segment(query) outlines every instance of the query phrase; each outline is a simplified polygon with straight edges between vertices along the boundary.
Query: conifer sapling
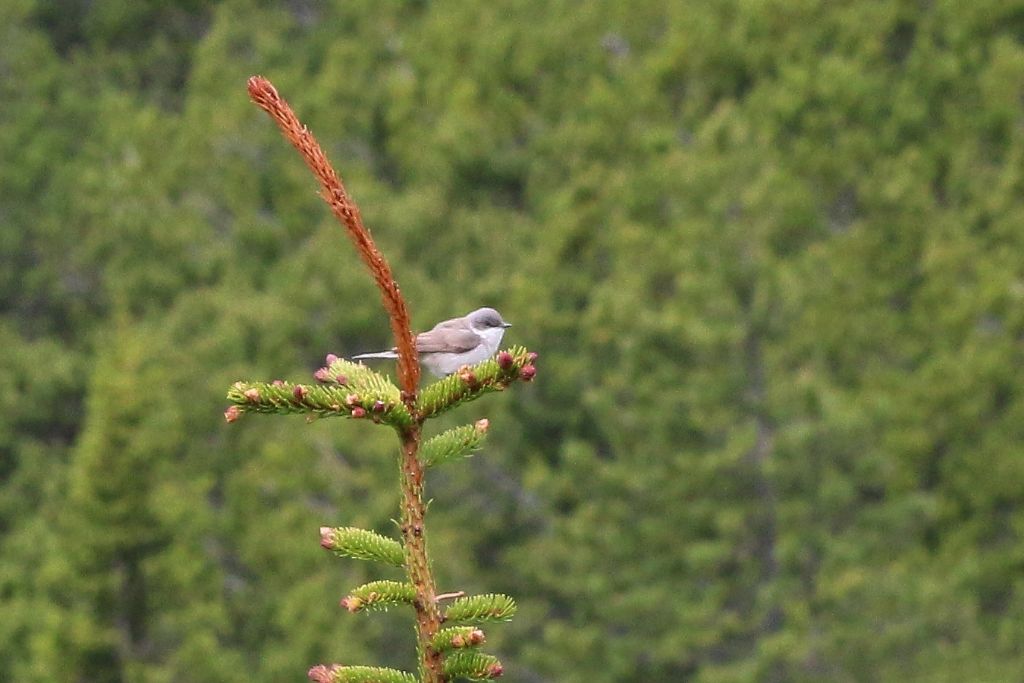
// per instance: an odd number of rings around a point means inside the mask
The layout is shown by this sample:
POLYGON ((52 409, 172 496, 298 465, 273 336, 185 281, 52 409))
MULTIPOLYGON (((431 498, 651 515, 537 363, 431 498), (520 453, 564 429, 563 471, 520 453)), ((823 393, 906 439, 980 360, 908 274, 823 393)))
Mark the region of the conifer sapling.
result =
POLYGON ((400 441, 401 542, 370 531, 351 527, 320 527, 320 546, 342 556, 403 568, 407 581, 381 579, 353 588, 340 604, 350 612, 411 607, 416 619, 418 675, 380 667, 334 664, 313 666, 307 676, 317 683, 441 683, 461 678, 484 680, 501 676, 504 667, 494 656, 478 651, 487 639, 477 623, 510 620, 516 608, 513 598, 502 594, 438 594, 427 551, 423 491, 426 468, 465 459, 480 448, 490 427, 487 419, 452 429, 423 441, 424 422, 462 403, 505 388, 517 380, 533 380, 537 355, 519 346, 500 351, 493 357, 459 370, 419 390, 420 369, 407 306, 388 265, 363 224, 358 209, 313 136, 266 78, 252 77, 248 85, 251 99, 272 117, 318 179, 322 196, 344 227, 379 288, 394 333, 399 386, 364 365, 329 354, 314 375, 317 384, 237 382, 228 391, 229 406, 224 413, 227 422, 234 423, 245 413, 301 413, 311 417, 369 418, 394 429, 400 441), (454 597, 443 611, 441 601, 454 597), (447 625, 456 622, 472 622, 457 626, 447 625))

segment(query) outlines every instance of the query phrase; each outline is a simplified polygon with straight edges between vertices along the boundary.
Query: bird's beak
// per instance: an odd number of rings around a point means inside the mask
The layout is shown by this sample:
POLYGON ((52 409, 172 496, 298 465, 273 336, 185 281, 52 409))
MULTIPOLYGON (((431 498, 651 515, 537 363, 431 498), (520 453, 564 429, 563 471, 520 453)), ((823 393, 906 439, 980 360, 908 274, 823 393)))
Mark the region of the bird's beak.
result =
POLYGON ((509 323, 505 322, 507 323, 502 323, 502 327, 504 328, 508 328, 512 326, 511 323, 509 323))

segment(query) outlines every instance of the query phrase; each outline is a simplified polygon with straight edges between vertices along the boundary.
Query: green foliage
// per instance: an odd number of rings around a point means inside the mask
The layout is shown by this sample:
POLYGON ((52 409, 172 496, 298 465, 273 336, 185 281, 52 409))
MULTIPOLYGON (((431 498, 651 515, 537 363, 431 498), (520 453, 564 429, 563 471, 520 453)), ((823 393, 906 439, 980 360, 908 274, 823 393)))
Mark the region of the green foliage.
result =
POLYGON ((510 596, 499 594, 484 594, 457 598, 449 605, 445 612, 445 618, 449 621, 509 621, 516 612, 516 603, 510 596))
POLYGON ((235 421, 243 412, 314 415, 318 417, 342 416, 357 419, 364 418, 398 427, 407 426, 413 422, 407 409, 390 391, 356 394, 343 386, 304 385, 281 381, 269 382, 235 382, 226 396, 234 405, 235 409, 224 413, 228 421, 235 421))
POLYGON ((341 556, 380 562, 397 567, 404 566, 404 552, 399 542, 368 530, 350 527, 341 527, 333 528, 323 527, 321 531, 321 545, 325 548, 334 552, 341 556))
POLYGON ((386 610, 391 607, 402 605, 411 605, 416 597, 415 587, 411 584, 385 580, 381 580, 368 583, 353 589, 342 601, 342 605, 351 612, 366 610, 386 610))
POLYGON ((461 678, 472 680, 489 680, 502 676, 503 668, 498 659, 493 656, 478 652, 462 652, 452 653, 445 658, 444 667, 444 672, 446 676, 454 679, 461 678))
POLYGON ((460 626, 440 629, 434 639, 432 645, 438 652, 446 652, 450 650, 471 648, 476 647, 483 643, 485 639, 484 633, 476 627, 470 626, 460 626))
POLYGON ((486 436, 488 424, 485 419, 473 425, 466 425, 450 429, 429 439, 422 444, 420 454, 425 466, 431 467, 453 461, 457 459, 468 457, 481 448, 486 436))
POLYGON ((336 666, 330 667, 317 667, 310 671, 310 678, 317 683, 415 683, 416 679, 412 674, 388 668, 360 666, 336 666))
POLYGON ((387 403, 396 403, 400 401, 400 390, 385 377, 375 372, 362 363, 356 363, 345 359, 328 357, 328 365, 318 371, 317 377, 326 382, 334 383, 360 395, 372 396, 387 403))
MULTIPOLYGON (((399 615, 346 620, 324 608, 325 595, 369 580, 367 565, 325 562, 306 533, 327 521, 384 530, 395 513, 393 435, 321 421, 253 420, 229 429, 219 415, 224 387, 242 376, 306 381, 327 349, 344 356, 372 349, 385 333, 376 293, 311 190, 305 169, 245 98, 244 79, 259 72, 272 77, 325 144, 400 278, 418 328, 489 303, 515 324, 506 338, 542 352, 546 378, 489 404, 488 456, 431 471, 431 543, 456 550, 434 562, 444 585, 471 585, 483 575, 519 600, 517 620, 490 636, 513 681, 1016 681, 1024 665, 1022 399, 1024 153, 1020 3, 794 2, 469 3, 138 3, 0 2, 0 254, 0 681, 277 682, 328 656, 413 670, 416 663, 392 642, 399 615)), ((484 416, 472 402, 462 423, 484 416)))
POLYGON ((488 393, 503 390, 512 382, 518 379, 529 381, 535 371, 533 364, 536 354, 529 353, 523 346, 515 346, 498 353, 498 359, 504 357, 505 361, 501 363, 497 360, 487 360, 448 376, 423 388, 418 397, 417 410, 426 418, 433 418, 463 403, 474 400, 488 393))

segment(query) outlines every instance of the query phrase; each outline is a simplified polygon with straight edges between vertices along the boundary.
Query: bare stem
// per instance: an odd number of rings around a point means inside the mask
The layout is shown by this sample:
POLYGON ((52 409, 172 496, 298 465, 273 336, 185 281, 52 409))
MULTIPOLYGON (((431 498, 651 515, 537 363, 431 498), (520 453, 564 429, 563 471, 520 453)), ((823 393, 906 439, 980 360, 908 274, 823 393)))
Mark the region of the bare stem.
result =
POLYGON ((463 597, 466 595, 465 591, 457 591, 435 595, 435 601, 439 603, 442 601, 447 600, 463 597))
POLYGON ((427 552, 424 522, 425 510, 423 499, 423 466, 417 455, 420 442, 420 426, 416 425, 405 432, 402 438, 401 486, 402 490, 402 519, 401 528, 403 536, 407 569, 410 581, 416 589, 416 609, 420 678, 423 683, 441 683, 445 680, 442 673, 441 656, 432 646, 433 637, 440 628, 441 619, 436 597, 436 586, 431 570, 427 552))

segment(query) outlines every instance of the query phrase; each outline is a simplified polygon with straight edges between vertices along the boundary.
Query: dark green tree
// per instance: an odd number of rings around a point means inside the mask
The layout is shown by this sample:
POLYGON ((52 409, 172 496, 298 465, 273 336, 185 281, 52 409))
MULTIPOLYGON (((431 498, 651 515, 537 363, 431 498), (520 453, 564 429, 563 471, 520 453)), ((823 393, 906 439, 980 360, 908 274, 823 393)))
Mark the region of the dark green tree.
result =
POLYGON ((514 681, 1017 680, 1022 664, 1021 374, 1022 128, 1022 3, 817 2, 441 3, 188 1, 0 2, 0 347, 0 680, 80 681, 83 668, 108 681, 279 681, 343 648, 345 659, 414 671, 413 648, 395 640, 403 613, 342 620, 321 605, 331 585, 372 582, 371 563, 330 563, 296 531, 333 519, 391 536, 391 430, 362 428, 357 449, 326 421, 257 420, 226 430, 217 409, 222 388, 241 376, 301 380, 311 358, 374 348, 379 309, 372 281, 355 273, 356 252, 336 249, 336 227, 310 194, 308 176, 245 98, 225 97, 252 72, 273 72, 333 156, 346 159, 346 178, 422 323, 495 301, 559 371, 536 386, 431 422, 440 431, 489 416, 488 457, 431 469, 431 543, 461 551, 434 555, 436 575, 473 593, 495 589, 518 597, 517 619, 487 636, 514 681), (147 591, 112 591, 139 533, 114 527, 128 503, 154 520, 160 544, 138 552, 147 591), (120 638, 126 613, 145 623, 140 648, 120 638), (126 612, 107 595, 146 597, 126 612))

